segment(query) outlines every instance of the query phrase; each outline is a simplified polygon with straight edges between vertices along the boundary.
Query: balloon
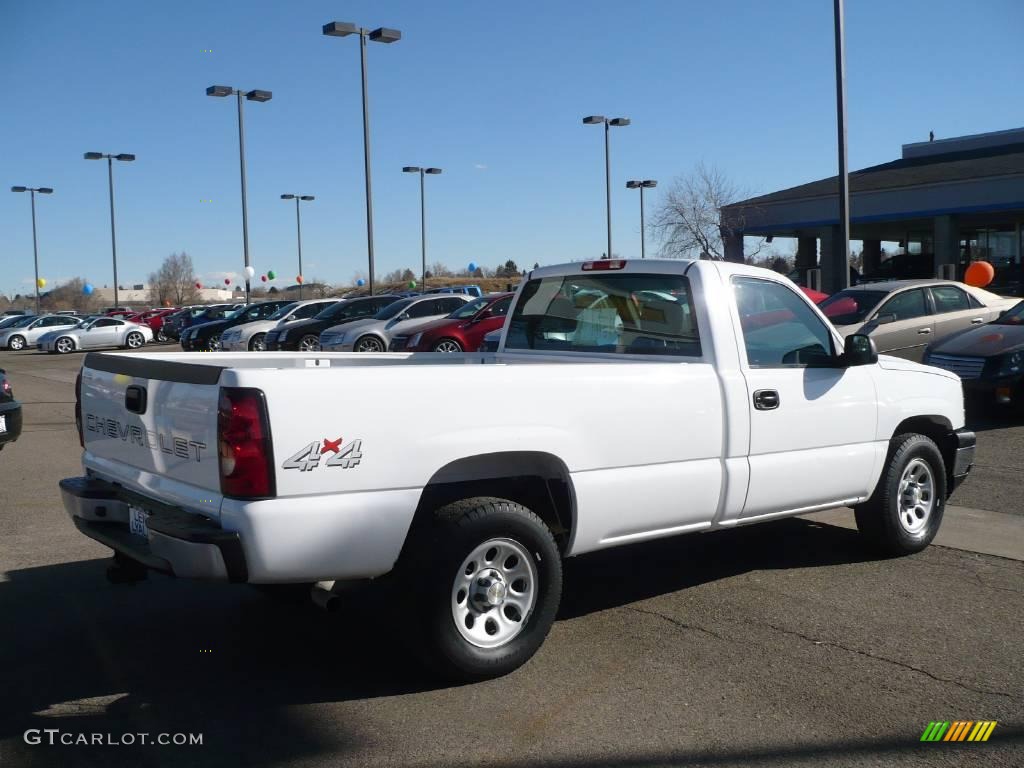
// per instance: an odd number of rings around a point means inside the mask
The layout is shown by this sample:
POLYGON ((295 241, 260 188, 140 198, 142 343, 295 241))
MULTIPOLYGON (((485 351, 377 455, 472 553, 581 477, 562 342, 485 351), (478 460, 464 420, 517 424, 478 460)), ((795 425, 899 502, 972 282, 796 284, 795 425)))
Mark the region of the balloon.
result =
POLYGON ((302 275, 297 275, 296 278, 297 283, 301 285, 303 283, 303 279, 302 275))
POLYGON ((230 285, 231 281, 230 278, 225 278, 224 281, 225 285, 230 285))
POLYGON ((202 286, 200 282, 196 282, 195 284, 195 288, 197 289, 201 289, 202 287, 202 286))
POLYGON ((255 274, 255 269, 251 266, 246 266, 244 269, 244 273, 247 280, 252 280, 255 274))
POLYGON ((39 288, 43 288, 47 285, 47 280, 44 278, 38 278, 37 281, 37 285, 39 288))
POLYGON ((267 276, 265 275, 261 275, 261 280, 262 282, 266 282, 267 280, 267 276))
POLYGON ((968 286, 983 288, 991 283, 995 275, 995 270, 991 263, 984 261, 975 261, 967 267, 964 277, 964 281, 968 286))
POLYGON ((358 278, 356 282, 357 286, 361 287, 365 285, 366 281, 362 278, 358 278))
POLYGON ((276 278, 276 274, 273 270, 269 270, 267 273, 267 277, 271 280, 273 280, 276 278))
POLYGON ((85 283, 83 286, 83 294, 88 295, 92 295, 95 289, 93 285, 89 283, 85 283))
POLYGON ((474 262, 470 262, 468 266, 468 271, 471 273, 475 273, 478 267, 478 265, 474 262))
POLYGON ((408 283, 408 288, 412 289, 416 288, 417 284, 415 280, 410 280, 408 283))

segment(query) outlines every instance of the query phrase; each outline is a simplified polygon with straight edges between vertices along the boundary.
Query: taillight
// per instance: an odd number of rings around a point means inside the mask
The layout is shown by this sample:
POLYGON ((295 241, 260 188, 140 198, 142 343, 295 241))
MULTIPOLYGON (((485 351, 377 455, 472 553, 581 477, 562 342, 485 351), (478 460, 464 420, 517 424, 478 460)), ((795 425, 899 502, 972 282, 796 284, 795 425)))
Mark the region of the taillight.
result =
POLYGON ((79 437, 80 447, 84 447, 84 437, 82 421, 81 393, 82 377, 81 368, 77 375, 75 383, 75 390, 76 398, 74 411, 76 427, 79 437))
POLYGON ((262 390, 250 388, 237 388, 221 387, 218 408, 218 451, 222 493, 227 496, 247 498, 275 496, 275 485, 272 448, 265 399, 262 390))
POLYGON ((627 262, 623 259, 601 259, 603 260, 583 262, 582 267, 582 271, 616 270, 624 268, 627 262))

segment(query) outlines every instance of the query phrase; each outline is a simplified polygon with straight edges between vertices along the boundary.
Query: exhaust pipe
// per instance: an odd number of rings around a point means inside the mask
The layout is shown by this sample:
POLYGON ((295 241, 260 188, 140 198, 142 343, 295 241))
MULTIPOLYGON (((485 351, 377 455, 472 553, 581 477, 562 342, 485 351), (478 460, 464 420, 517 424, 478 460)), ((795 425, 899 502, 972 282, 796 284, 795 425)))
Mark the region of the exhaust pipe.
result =
POLYGON ((337 581, 321 581, 314 584, 311 588, 311 598, 314 603, 322 609, 328 612, 336 612, 340 606, 340 596, 334 591, 337 581))

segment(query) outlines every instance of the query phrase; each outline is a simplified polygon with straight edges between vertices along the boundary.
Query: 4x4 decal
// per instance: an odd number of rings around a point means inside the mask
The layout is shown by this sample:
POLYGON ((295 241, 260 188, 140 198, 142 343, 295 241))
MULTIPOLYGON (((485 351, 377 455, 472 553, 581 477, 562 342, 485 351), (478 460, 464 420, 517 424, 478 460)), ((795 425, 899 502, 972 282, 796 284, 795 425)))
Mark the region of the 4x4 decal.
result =
POLYGON ((339 437, 335 440, 324 438, 322 442, 316 441, 310 443, 284 461, 282 465, 283 469, 297 469, 301 471, 311 471, 319 465, 322 458, 329 452, 334 454, 325 461, 326 466, 346 469, 353 468, 359 465, 362 458, 361 447, 361 438, 343 444, 343 438, 339 437))

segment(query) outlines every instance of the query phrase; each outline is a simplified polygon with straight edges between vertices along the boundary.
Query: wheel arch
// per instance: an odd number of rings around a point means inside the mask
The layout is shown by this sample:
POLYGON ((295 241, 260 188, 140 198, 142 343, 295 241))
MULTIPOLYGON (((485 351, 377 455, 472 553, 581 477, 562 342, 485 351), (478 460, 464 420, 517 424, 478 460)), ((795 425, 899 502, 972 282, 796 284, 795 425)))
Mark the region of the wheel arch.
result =
POLYGON ((368 337, 373 337, 380 343, 386 352, 389 346, 389 342, 383 335, 376 331, 365 331, 367 332, 358 333, 355 337, 354 341, 352 342, 353 350, 354 351, 359 342, 368 337))
POLYGON ((465 457, 452 461, 437 470, 422 490, 407 540, 432 519, 433 512, 444 505, 457 500, 479 496, 505 498, 523 505, 539 516, 550 528, 561 551, 567 552, 576 523, 576 498, 570 474, 564 462, 554 454, 538 451, 514 451, 482 454, 465 457))
POLYGON ((946 416, 934 415, 919 415, 907 418, 898 424, 890 437, 894 437, 901 434, 914 433, 923 435, 931 439, 937 446, 942 456, 945 469, 947 496, 952 492, 954 483, 952 474, 956 457, 957 441, 951 422, 946 416))

